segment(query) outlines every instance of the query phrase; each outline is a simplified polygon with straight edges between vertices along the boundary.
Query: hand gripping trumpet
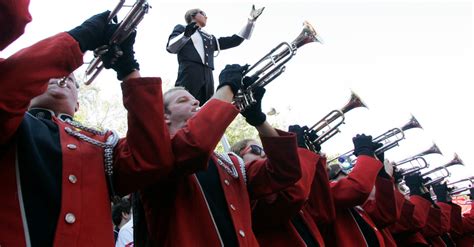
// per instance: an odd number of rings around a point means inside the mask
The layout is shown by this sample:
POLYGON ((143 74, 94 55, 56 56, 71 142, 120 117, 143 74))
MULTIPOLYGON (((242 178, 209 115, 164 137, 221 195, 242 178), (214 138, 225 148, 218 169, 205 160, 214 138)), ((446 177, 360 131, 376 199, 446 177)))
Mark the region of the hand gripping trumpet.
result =
POLYGON ((400 161, 396 162, 395 167, 398 167, 405 164, 410 164, 412 167, 405 169, 404 170, 400 175, 405 176, 419 171, 425 168, 429 168, 429 163, 427 162, 423 156, 430 154, 441 154, 442 156, 442 153, 436 144, 432 143, 434 144, 428 149, 424 151, 410 157, 404 159, 400 161))
POLYGON ((318 137, 316 140, 311 141, 306 133, 305 138, 306 145, 312 152, 317 152, 315 146, 320 145, 331 138, 333 136, 340 132, 339 127, 340 125, 344 124, 345 117, 345 113, 355 108, 360 107, 368 108, 363 102, 358 95, 351 91, 351 96, 349 101, 342 108, 338 110, 334 110, 329 113, 314 125, 310 127, 308 131, 313 130, 315 131, 318 137))
MULTIPOLYGON (((414 128, 422 128, 421 126, 414 116, 412 116, 409 122, 399 128, 394 128, 374 138, 373 137, 373 142, 379 142, 383 144, 383 146, 376 150, 374 154, 379 154, 384 152, 399 145, 399 142, 405 138, 404 131, 414 128)), ((355 164, 356 158, 353 154, 353 149, 335 158, 328 161, 328 163, 337 160, 342 163, 349 162, 349 166, 347 169, 351 168, 355 164)))
MULTIPOLYGON (((137 0, 125 17, 121 22, 116 30, 113 34, 109 41, 109 47, 113 45, 119 45, 133 32, 144 17, 145 14, 148 13, 150 6, 146 0, 137 0)), ((102 70, 104 66, 102 61, 101 54, 95 51, 94 58, 90 63, 88 67, 85 72, 86 76, 90 78, 85 81, 86 86, 87 85, 91 84, 93 81, 99 74, 102 70)), ((120 0, 119 4, 115 8, 110 14, 108 18, 108 22, 111 22, 120 10, 125 4, 125 0, 120 0)))
POLYGON ((253 92, 256 88, 265 86, 284 72, 286 67, 284 65, 295 55, 298 48, 306 44, 313 42, 321 42, 321 40, 314 29, 309 22, 305 21, 303 24, 303 30, 294 41, 290 44, 284 41, 274 48, 260 60, 249 68, 243 75, 253 78, 259 78, 250 85, 242 85, 242 87, 234 97, 234 103, 241 111, 245 109, 256 102, 253 95, 253 92))

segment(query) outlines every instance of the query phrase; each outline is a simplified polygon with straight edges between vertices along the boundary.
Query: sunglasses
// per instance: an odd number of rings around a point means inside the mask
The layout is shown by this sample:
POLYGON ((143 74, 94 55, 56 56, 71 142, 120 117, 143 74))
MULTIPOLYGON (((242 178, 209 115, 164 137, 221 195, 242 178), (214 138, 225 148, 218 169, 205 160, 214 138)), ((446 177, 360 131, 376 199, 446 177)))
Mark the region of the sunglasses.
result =
POLYGON ((205 17, 206 17, 206 13, 203 11, 199 11, 197 12, 191 16, 195 17, 197 14, 200 14, 205 17))
POLYGON ((266 154, 265 153, 263 149, 263 148, 257 145, 252 144, 247 147, 240 152, 241 156, 246 155, 244 154, 251 153, 262 157, 266 154))

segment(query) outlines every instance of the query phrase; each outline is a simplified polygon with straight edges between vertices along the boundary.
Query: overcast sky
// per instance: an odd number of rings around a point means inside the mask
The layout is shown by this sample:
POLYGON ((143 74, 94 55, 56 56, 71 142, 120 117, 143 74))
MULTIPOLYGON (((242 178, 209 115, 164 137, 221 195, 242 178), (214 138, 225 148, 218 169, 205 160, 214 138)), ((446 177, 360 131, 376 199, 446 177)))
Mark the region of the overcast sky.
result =
MULTIPOLYGON (((400 147, 387 152, 386 157, 393 160, 398 160, 427 149, 433 141, 442 149, 444 156, 431 155, 428 159, 433 167, 446 163, 452 159, 456 151, 464 161, 467 167, 455 167, 451 170, 456 178, 474 175, 472 107, 474 103, 472 91, 474 61, 473 42, 473 5, 471 1, 440 0, 436 1, 391 1, 387 0, 367 1, 354 0, 348 1, 321 0, 299 1, 150 1, 153 7, 139 27, 136 45, 137 58, 141 65, 142 75, 162 77, 166 85, 173 85, 177 71, 176 56, 165 51, 168 36, 175 25, 184 22, 184 14, 187 9, 199 7, 208 14, 208 26, 204 29, 216 36, 228 36, 238 32, 246 22, 252 3, 266 8, 256 25, 252 38, 236 48, 222 51, 215 61, 216 67, 214 74, 216 81, 220 71, 226 64, 237 63, 242 64, 255 62, 281 42, 291 42, 300 33, 303 21, 308 20, 324 40, 324 44, 312 43, 301 47, 294 58, 288 63, 286 72, 268 86, 264 102, 264 109, 276 108, 287 124, 312 125, 333 109, 341 108, 348 101, 351 89, 361 96, 370 109, 355 109, 348 113, 341 133, 324 144, 323 148, 328 154, 347 151, 352 148, 351 137, 358 133, 377 135, 406 123, 412 114, 419 120, 425 130, 409 130, 400 147)), ((32 0, 30 8, 34 21, 28 25, 25 34, 1 54, 4 58, 19 49, 58 32, 71 29, 92 15, 114 7, 118 1, 106 0, 99 1, 87 0, 76 1, 64 0, 32 0)), ((95 82, 104 87, 104 97, 116 97, 120 90, 113 73, 106 70, 95 82)))

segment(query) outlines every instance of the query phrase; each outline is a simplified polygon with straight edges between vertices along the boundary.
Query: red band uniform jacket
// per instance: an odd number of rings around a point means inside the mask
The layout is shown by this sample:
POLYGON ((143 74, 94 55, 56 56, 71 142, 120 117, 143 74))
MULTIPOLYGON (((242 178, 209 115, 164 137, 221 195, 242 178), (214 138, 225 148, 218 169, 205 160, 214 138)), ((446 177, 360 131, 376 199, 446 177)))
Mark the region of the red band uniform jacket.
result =
POLYGON ((421 230, 426 224, 429 210, 431 203, 419 196, 411 196, 409 201, 396 189, 396 199, 400 202, 398 203, 403 203, 402 209, 400 217, 397 222, 389 227, 392 234, 398 246, 414 246, 412 245, 428 246, 427 242, 421 233, 421 230))
MULTIPOLYGON (((44 120, 25 112, 31 99, 45 91, 50 78, 59 78, 67 75, 82 64, 82 54, 78 44, 68 33, 60 33, 19 52, 0 63, 2 93, 0 99, 0 186, 3 199, 0 208, 0 245, 12 247, 33 244, 43 246, 112 246, 114 242, 112 227, 110 200, 104 168, 104 149, 66 133, 67 128, 100 142, 105 142, 112 132, 100 134, 78 129, 54 115, 48 120, 44 120), (40 161, 44 157, 51 157, 53 152, 57 153, 60 174, 36 185, 20 179, 26 174, 19 172, 24 165, 19 162, 25 156, 17 152, 19 136, 28 137, 32 135, 31 148, 40 147, 46 151, 38 153, 40 161), (58 150, 53 151, 42 143, 43 139, 35 139, 33 131, 37 132, 44 122, 57 129, 59 137, 58 150), (58 222, 40 242, 33 237, 45 227, 44 222, 34 222, 36 226, 31 225, 30 216, 47 214, 51 209, 50 205, 58 205, 57 212, 51 212, 52 216, 49 220, 58 222), (39 189, 53 181, 58 181, 58 195, 42 194, 35 193, 35 187, 39 189), (24 197, 24 185, 33 189, 28 198, 24 197), (42 203, 28 208, 27 201, 42 203), (54 201, 44 201, 52 197, 54 201)), ((114 184, 118 193, 123 195, 148 185, 161 176, 166 176, 173 162, 169 135, 165 126, 162 100, 161 83, 160 78, 139 78, 127 81, 122 85, 124 104, 128 111, 129 128, 127 138, 121 139, 115 147, 113 158, 114 184), (149 106, 146 112, 142 111, 143 104, 149 106), (155 122, 149 122, 151 117, 155 122)), ((35 161, 28 167, 35 168, 35 161)), ((47 131, 44 136, 49 136, 47 131)))
POLYGON ((329 196, 329 183, 326 168, 326 159, 306 149, 298 148, 302 173, 302 177, 297 183, 278 193, 268 196, 257 201, 253 202, 253 213, 254 231, 261 246, 283 247, 288 246, 325 246, 323 239, 313 216, 325 214, 326 216, 330 214, 335 218, 335 211, 330 197, 324 197, 324 195, 329 196), (305 236, 302 236, 294 224, 294 220, 298 220, 304 229, 305 236), (314 203, 315 200, 319 202, 326 202, 323 207, 314 203), (322 182, 326 186, 319 186, 322 182))
POLYGON ((25 26, 32 20, 31 16, 28 10, 29 0, 0 0, 0 51, 5 48, 19 37, 24 33, 25 26))
POLYGON ((394 186, 393 179, 389 179, 378 176, 376 180, 375 189, 375 200, 369 200, 364 203, 363 208, 369 215, 383 236, 384 240, 385 246, 395 247, 396 243, 387 226, 394 224, 400 216, 401 212, 401 208, 397 205, 397 201, 395 197, 395 191, 394 186))
POLYGON ((372 232, 372 241, 378 242, 379 246, 384 246, 383 237, 367 213, 360 207, 367 199, 372 190, 379 171, 382 167, 382 163, 374 158, 366 155, 360 155, 357 159, 356 164, 348 176, 337 181, 330 182, 332 196, 336 209, 336 219, 333 226, 333 231, 332 235, 329 230, 324 232, 327 246, 368 246, 366 238, 362 232, 360 223, 368 227, 365 229, 372 232))
POLYGON ((196 172, 207 170, 210 158, 217 166, 219 183, 222 188, 233 228, 239 246, 259 246, 252 229, 250 200, 261 198, 281 190, 293 184, 301 178, 301 171, 297 152, 296 137, 292 134, 280 131, 278 137, 261 137, 262 143, 268 159, 255 161, 242 167, 236 155, 230 154, 232 164, 238 173, 238 177, 231 176, 218 162, 219 156, 212 153, 214 149, 227 127, 238 113, 237 108, 231 104, 215 99, 211 99, 202 107, 198 113, 187 121, 187 126, 177 132, 172 138, 172 143, 175 160, 173 176, 161 180, 152 186, 140 192, 148 226, 148 231, 152 246, 223 246, 223 241, 210 206, 206 198, 202 185, 198 179, 196 172))
POLYGON ((474 245, 474 202, 472 202, 470 211, 464 214, 463 213, 462 221, 463 233, 462 237, 457 240, 456 242, 457 246, 464 247, 470 247, 474 245))

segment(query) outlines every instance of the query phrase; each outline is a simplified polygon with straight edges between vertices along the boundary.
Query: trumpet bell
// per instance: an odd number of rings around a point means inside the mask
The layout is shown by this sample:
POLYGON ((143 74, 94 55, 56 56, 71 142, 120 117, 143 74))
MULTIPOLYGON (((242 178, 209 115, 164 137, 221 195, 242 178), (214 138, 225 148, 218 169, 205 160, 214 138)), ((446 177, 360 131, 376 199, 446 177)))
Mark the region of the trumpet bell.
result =
POLYGON ((296 48, 298 48, 304 45, 312 42, 316 42, 323 43, 321 39, 315 30, 312 26, 308 21, 304 21, 303 24, 303 29, 299 35, 297 37, 291 44, 296 48))
POLYGON ((401 129, 404 131, 409 130, 407 129, 418 128, 422 129, 422 127, 417 119, 412 115, 410 121, 400 128, 401 129))

